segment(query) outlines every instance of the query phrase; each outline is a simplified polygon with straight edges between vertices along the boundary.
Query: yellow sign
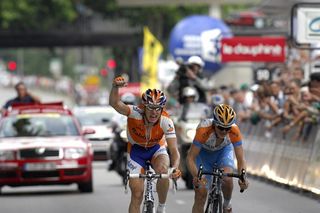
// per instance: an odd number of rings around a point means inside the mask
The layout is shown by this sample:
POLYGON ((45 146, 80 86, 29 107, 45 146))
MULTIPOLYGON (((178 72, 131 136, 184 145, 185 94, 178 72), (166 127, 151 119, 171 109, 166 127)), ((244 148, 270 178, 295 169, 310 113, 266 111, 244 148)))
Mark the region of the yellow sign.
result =
POLYGON ((95 75, 91 75, 87 76, 84 82, 84 85, 87 86, 99 86, 100 84, 100 80, 99 76, 95 75))
POLYGON ((147 89, 150 88, 156 88, 159 86, 158 83, 158 61, 161 54, 163 50, 163 47, 156 37, 153 35, 147 27, 144 27, 144 31, 143 52, 143 57, 142 62, 143 66, 143 71, 141 83, 141 88, 143 92, 147 89))

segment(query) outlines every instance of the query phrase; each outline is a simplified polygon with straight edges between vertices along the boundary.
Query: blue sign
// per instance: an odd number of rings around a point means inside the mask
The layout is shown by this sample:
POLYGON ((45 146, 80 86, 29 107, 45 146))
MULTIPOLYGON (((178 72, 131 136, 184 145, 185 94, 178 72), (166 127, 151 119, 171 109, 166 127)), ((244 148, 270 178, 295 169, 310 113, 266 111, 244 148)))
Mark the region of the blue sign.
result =
POLYGON ((201 15, 195 15, 187 17, 176 24, 171 33, 169 43, 169 50, 174 58, 181 57, 186 61, 190 56, 194 55, 198 55, 205 61, 205 65, 204 69, 211 72, 216 72, 221 68, 220 57, 220 44, 221 38, 226 37, 232 37, 232 32, 228 27, 222 20, 214 18, 209 16, 201 15))

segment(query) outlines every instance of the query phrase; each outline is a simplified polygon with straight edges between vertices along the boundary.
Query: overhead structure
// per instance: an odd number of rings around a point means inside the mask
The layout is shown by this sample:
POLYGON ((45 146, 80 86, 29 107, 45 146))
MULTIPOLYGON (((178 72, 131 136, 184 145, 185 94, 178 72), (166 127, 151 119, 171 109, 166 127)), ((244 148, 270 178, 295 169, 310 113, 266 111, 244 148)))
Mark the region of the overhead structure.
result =
POLYGON ((117 0, 117 2, 119 6, 130 7, 135 7, 139 6, 140 7, 158 6, 162 6, 171 5, 169 6, 176 5, 180 5, 201 4, 206 4, 210 5, 215 4, 221 5, 222 4, 257 4, 261 2, 263 0, 117 0))

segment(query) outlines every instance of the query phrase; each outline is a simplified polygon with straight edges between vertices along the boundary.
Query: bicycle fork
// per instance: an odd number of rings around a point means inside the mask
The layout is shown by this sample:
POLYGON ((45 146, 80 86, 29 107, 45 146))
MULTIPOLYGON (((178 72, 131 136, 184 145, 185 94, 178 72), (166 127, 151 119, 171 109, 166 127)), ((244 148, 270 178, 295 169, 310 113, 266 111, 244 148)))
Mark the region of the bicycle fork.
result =
POLYGON ((150 211, 150 206, 151 204, 151 208, 154 209, 154 204, 153 187, 152 178, 150 177, 148 177, 146 181, 146 188, 145 192, 144 205, 143 212, 147 212, 150 211))

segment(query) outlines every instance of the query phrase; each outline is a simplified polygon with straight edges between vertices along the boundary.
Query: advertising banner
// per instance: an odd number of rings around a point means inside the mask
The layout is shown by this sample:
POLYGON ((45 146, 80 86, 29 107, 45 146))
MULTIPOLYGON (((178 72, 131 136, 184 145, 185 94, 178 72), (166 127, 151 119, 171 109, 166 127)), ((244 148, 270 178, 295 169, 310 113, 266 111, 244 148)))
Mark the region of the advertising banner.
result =
POLYGON ((223 38, 221 41, 221 61, 224 62, 285 62, 285 57, 286 39, 283 37, 234 37, 232 38, 223 38))
POLYGON ((212 73, 217 71, 221 69, 222 65, 220 59, 220 46, 221 38, 231 37, 232 33, 228 26, 221 20, 216 18, 203 15, 193 15, 185 18, 178 22, 175 26, 171 32, 169 42, 169 50, 174 59, 181 58, 185 61, 187 61, 189 57, 196 55, 201 57, 205 63, 204 70, 208 71, 212 73))

